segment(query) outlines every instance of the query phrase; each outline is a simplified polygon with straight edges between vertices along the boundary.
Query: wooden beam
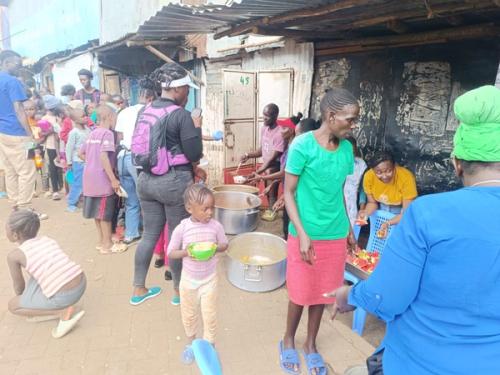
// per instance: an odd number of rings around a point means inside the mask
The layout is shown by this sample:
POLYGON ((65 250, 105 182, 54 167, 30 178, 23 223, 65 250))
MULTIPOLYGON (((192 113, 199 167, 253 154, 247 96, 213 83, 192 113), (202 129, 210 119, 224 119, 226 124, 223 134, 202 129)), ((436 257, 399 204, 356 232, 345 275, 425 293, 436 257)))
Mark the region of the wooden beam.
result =
POLYGON ((386 25, 387 28, 396 33, 401 34, 408 33, 409 29, 408 25, 401 21, 396 19, 387 22, 386 25))
POLYGON ((189 75, 192 80, 200 85, 204 85, 204 83, 190 72, 184 68, 178 63, 151 45, 146 45, 143 47, 159 58, 169 63, 174 63, 178 65, 189 75))
POLYGON ((227 47, 220 49, 217 50, 217 52, 222 53, 235 50, 243 50, 247 48, 252 48, 261 47, 278 43, 282 43, 284 38, 280 38, 275 40, 271 41, 260 42, 244 44, 227 47))
POLYGON ((285 14, 272 17, 265 17, 238 25, 224 31, 215 34, 213 39, 219 39, 226 36, 236 36, 247 32, 255 26, 262 26, 286 23, 293 20, 304 20, 311 21, 316 17, 321 17, 342 10, 360 6, 369 5, 384 2, 387 0, 340 0, 335 3, 312 9, 302 9, 286 13, 285 14))
POLYGON ((464 19, 462 16, 458 15, 453 15, 455 16, 450 16, 445 18, 446 22, 453 26, 459 26, 463 24, 464 23, 464 19))
POLYGON ((177 40, 127 40, 126 42, 126 46, 129 47, 138 47, 153 46, 157 45, 170 46, 176 46, 181 44, 181 42, 177 40))
POLYGON ((292 29, 280 28, 282 29, 266 27, 259 26, 255 26, 249 31, 253 34, 271 36, 282 36, 294 39, 307 40, 330 39, 345 39, 349 37, 353 38, 352 37, 352 33, 343 33, 339 32, 335 33, 324 33, 317 31, 300 30, 292 29))
POLYGON ((434 31, 417 33, 394 36, 376 37, 346 41, 322 42, 316 44, 316 55, 321 56, 355 51, 381 49, 386 48, 394 48, 400 46, 408 46, 424 44, 442 43, 444 41, 470 39, 474 39, 484 37, 494 37, 499 35, 500 31, 500 27, 496 26, 492 23, 478 25, 452 28, 434 31))
MULTIPOLYGON (((417 18, 427 19, 427 12, 426 8, 422 6, 421 9, 411 10, 399 12, 394 12, 373 17, 369 17, 354 21, 350 24, 332 28, 335 30, 340 30, 363 28, 386 23, 395 20, 405 20, 417 18)), ((476 1, 473 3, 465 3, 461 5, 439 4, 432 7, 434 16, 449 14, 451 15, 472 10, 479 10, 487 8, 491 8, 492 4, 490 0, 486 1, 476 1)))
MULTIPOLYGON (((401 43, 397 44, 382 46, 351 46, 339 48, 322 50, 318 50, 315 52, 315 56, 327 56, 345 54, 358 53, 379 51, 381 50, 397 48, 412 47, 430 44, 426 41, 421 42, 401 43)), ((446 39, 436 39, 432 44, 440 44, 448 42, 446 39)))

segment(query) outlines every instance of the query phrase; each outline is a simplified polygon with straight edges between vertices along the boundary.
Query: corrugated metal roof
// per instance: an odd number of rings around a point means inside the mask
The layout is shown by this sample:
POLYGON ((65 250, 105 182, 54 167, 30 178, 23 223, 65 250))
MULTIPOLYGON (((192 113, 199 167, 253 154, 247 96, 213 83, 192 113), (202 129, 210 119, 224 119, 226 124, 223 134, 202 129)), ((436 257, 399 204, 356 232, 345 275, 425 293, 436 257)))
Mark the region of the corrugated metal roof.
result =
POLYGON ((187 34, 206 33, 212 32, 219 28, 226 27, 266 16, 272 16, 300 9, 316 7, 335 2, 326 0, 251 0, 225 1, 226 5, 221 5, 221 0, 217 1, 209 1, 207 5, 199 6, 185 6, 177 4, 170 4, 164 7, 154 16, 140 26, 136 36, 142 39, 155 39, 178 36, 183 36, 187 34))

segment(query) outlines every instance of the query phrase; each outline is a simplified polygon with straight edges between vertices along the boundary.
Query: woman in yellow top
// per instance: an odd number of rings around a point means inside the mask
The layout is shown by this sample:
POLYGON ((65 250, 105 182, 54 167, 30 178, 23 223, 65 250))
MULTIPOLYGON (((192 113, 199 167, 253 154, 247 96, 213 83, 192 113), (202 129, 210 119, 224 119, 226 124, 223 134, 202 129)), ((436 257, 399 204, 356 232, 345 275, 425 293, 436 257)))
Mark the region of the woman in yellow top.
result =
POLYGON ((387 151, 376 153, 372 160, 371 167, 365 174, 363 181, 363 187, 366 194, 368 203, 365 210, 360 210, 358 217, 359 220, 364 221, 374 212, 378 209, 390 212, 397 215, 390 220, 386 222, 384 226, 398 224, 404 211, 409 205, 418 195, 416 186, 415 175, 409 170, 396 164, 392 155, 387 151))

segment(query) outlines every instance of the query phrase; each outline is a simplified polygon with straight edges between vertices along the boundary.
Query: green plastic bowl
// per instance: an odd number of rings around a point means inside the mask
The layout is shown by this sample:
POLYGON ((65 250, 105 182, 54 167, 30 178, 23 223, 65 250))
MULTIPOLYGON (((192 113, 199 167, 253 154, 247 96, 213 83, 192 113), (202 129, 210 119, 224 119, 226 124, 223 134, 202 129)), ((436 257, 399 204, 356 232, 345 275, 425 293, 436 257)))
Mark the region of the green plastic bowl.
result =
POLYGON ((188 251, 191 256, 196 260, 201 261, 206 261, 213 257, 217 249, 217 245, 211 242, 201 242, 197 243, 193 243, 188 246, 188 251))

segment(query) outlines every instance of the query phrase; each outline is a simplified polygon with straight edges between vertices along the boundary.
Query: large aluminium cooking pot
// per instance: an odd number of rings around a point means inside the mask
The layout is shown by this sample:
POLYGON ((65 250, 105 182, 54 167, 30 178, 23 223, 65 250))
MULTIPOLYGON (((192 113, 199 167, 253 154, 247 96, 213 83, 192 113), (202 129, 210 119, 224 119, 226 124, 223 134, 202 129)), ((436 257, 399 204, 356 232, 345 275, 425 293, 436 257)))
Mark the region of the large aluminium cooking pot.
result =
POLYGON ((259 215, 259 207, 261 204, 261 199, 253 194, 239 192, 214 192, 215 202, 215 211, 214 215, 216 220, 222 224, 227 234, 237 234, 254 231, 258 225, 259 215))
POLYGON ((215 192, 223 192, 230 191, 243 192, 252 194, 257 195, 259 194, 259 190, 257 187, 248 185, 236 184, 225 184, 223 185, 218 185, 213 187, 212 190, 215 192))
POLYGON ((281 238, 273 234, 256 232, 238 235, 230 241, 227 253, 227 276, 229 281, 235 286, 241 289, 252 292, 265 292, 277 289, 285 283, 286 273, 286 242, 281 238))

